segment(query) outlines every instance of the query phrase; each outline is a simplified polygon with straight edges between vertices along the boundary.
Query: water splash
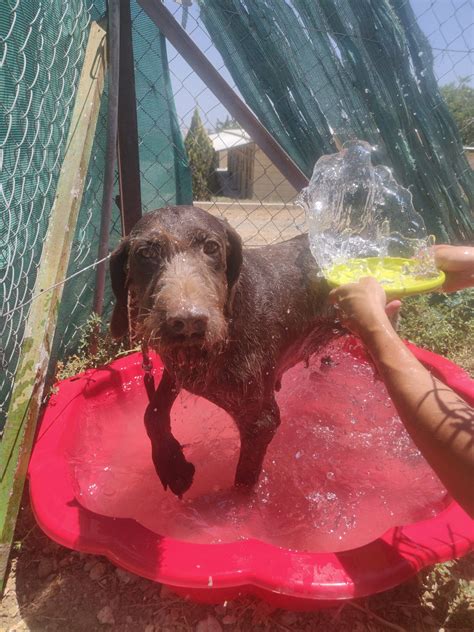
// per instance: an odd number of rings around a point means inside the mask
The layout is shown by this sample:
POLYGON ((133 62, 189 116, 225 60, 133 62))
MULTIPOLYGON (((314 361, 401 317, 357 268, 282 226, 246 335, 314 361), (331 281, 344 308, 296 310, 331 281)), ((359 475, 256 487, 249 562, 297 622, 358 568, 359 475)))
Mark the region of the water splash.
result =
MULTIPOLYGON (((374 257, 402 257, 416 260, 415 274, 419 277, 431 277, 437 274, 431 247, 435 238, 428 236, 422 216, 414 210, 411 192, 398 184, 387 166, 373 166, 371 160, 373 148, 367 143, 358 140, 347 143, 339 153, 322 156, 316 163, 309 186, 300 193, 297 203, 305 209, 309 228, 311 251, 323 273, 338 264, 345 263, 353 259, 364 259, 374 257)), ((358 261, 359 277, 368 274, 370 270, 358 261)))
POLYGON ((259 483, 249 494, 233 488, 233 478, 239 454, 239 437, 235 425, 225 412, 203 399, 184 393, 177 399, 172 412, 173 433, 185 448, 186 458, 196 465, 194 484, 181 501, 163 489, 153 467, 150 445, 143 423, 146 396, 143 385, 126 379, 126 393, 111 391, 109 406, 98 405, 90 397, 69 436, 69 444, 64 446, 77 499, 80 504, 94 512, 112 517, 131 518, 156 533, 194 542, 209 543, 229 542, 244 538, 254 538, 287 548, 316 551, 338 551, 362 546, 380 536, 389 528, 430 518, 446 507, 446 491, 412 442, 395 410, 383 383, 363 356, 363 349, 346 350, 342 339, 330 343, 307 363, 295 366, 283 376, 281 391, 277 394, 282 423, 268 449, 259 483))

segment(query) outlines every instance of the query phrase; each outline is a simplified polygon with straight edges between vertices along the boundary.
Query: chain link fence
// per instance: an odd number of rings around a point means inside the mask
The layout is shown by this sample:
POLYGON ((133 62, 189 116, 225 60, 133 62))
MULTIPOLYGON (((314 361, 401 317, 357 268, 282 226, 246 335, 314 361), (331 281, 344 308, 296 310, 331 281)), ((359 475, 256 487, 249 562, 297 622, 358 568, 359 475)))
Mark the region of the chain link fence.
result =
POLYGON ((89 3, 85 0, 25 2, 20 0, 4 0, 0 12, 0 301, 2 312, 0 323, 1 370, 0 387, 0 418, 5 412, 19 356, 24 325, 28 316, 28 300, 31 296, 65 148, 69 120, 72 110, 86 44, 90 20, 89 3))
MULTIPOLYGON (((187 32, 232 84, 308 177, 318 156, 335 151, 347 140, 360 137, 378 148, 378 160, 392 167, 398 180, 413 192, 416 207, 423 214, 429 230, 442 239, 466 239, 474 233, 471 215, 474 185, 472 174, 455 125, 437 85, 472 80, 473 5, 468 2, 444 2, 440 0, 324 1, 288 0, 284 2, 233 0, 202 0, 173 8, 176 19, 186 23, 187 32)), ((216 147, 229 142, 229 150, 219 152, 223 187, 206 207, 228 213, 251 243, 266 243, 291 236, 302 219, 292 202, 297 194, 261 151, 237 128, 216 136, 217 128, 227 115, 177 56, 171 56, 170 65, 178 96, 184 91, 198 109, 216 147), (236 200, 230 206, 222 189, 236 200)), ((191 104, 181 110, 184 130, 189 124, 191 104)), ((473 116, 464 125, 473 126, 473 116)))
MULTIPOLYGON (((131 0, 133 49, 135 66, 136 97, 141 183, 142 208, 144 213, 168 204, 192 203, 191 181, 181 133, 179 127, 169 77, 166 43, 156 27, 138 6, 136 2, 131 0)), ((98 248, 102 194, 102 183, 105 164, 107 95, 106 89, 103 99, 81 209, 68 272, 68 276, 96 261, 98 248)), ((66 283, 59 318, 58 329, 55 344, 55 355, 62 357, 75 349, 82 327, 92 313, 93 290, 95 283, 95 269, 92 268, 66 283)), ((110 249, 114 248, 120 239, 122 230, 119 208, 114 205, 110 238, 110 249)), ((96 0, 93 10, 94 19, 105 14, 105 0, 96 0)), ((103 319, 107 320, 113 298, 108 287, 103 319)), ((115 174, 116 188, 114 198, 118 195, 118 173, 115 174)))
MULTIPOLYGON (((0 429, 6 416, 42 249, 62 161, 91 20, 102 20, 106 14, 106 0, 9 0, 0 12, 0 298, 2 314, 0 322, 0 429)), ((169 82, 165 43, 157 28, 132 1, 133 28, 143 205, 144 212, 171 203, 192 202, 190 176, 169 82)), ((103 96, 67 277, 73 277, 65 283, 54 345, 54 357, 62 357, 75 349, 84 324, 91 315, 96 270, 90 267, 97 259, 106 140, 107 85, 103 96)), ((114 247, 122 235, 119 208, 114 207, 109 246, 114 247)), ((104 319, 109 315, 111 297, 109 288, 104 319)))
MULTIPOLYGON (((237 229, 248 246, 264 245, 290 238, 305 230, 305 219, 303 209, 293 203, 298 193, 265 154, 231 115, 175 49, 168 43, 170 71, 181 130, 185 138, 188 132, 193 114, 197 110, 211 141, 216 154, 210 178, 208 195, 203 198, 195 197, 194 203, 214 214, 225 218, 237 229)), ((203 21, 199 2, 166 0, 165 5, 222 76, 240 97, 240 92, 220 53, 207 30, 203 21)))
MULTIPOLYGON (((0 14, 0 291, 2 315, 0 326, 0 419, 6 414, 43 242, 54 197, 90 23, 105 16, 105 0, 4 0, 0 14)), ((214 3, 209 0, 163 2, 217 69, 239 93, 305 172, 321 153, 335 151, 353 126, 353 113, 367 106, 367 121, 359 120, 361 136, 375 144, 380 138, 374 114, 376 95, 353 94, 353 83, 365 79, 356 75, 344 55, 355 54, 351 47, 358 37, 370 40, 374 34, 364 32, 364 10, 374 9, 370 0, 359 2, 359 15, 338 26, 336 5, 356 6, 351 0, 342 3, 326 0, 310 4, 324 11, 323 20, 308 30, 310 16, 303 13, 310 3, 300 0, 271 3, 264 0, 214 3), (265 45, 273 38, 272 55, 280 54, 280 65, 271 85, 263 85, 265 45), (276 15, 277 8, 301 28, 299 59, 276 15), (239 46, 229 29, 241 28, 246 19, 247 28, 239 46), (316 48, 316 34, 324 24, 326 48, 316 48), (263 57, 245 57, 258 45, 263 57), (303 85, 309 89, 303 101, 296 87, 303 85), (261 10, 258 25, 253 24, 255 6, 261 10), (342 91, 345 95, 342 103, 329 97, 342 91), (327 102, 321 103, 324 88, 327 102), (330 113, 337 125, 328 122, 330 113)), ((132 11, 143 212, 171 203, 188 203, 191 199, 191 177, 183 145, 196 107, 216 153, 207 194, 195 203, 215 214, 225 217, 237 228, 248 245, 271 243, 290 237, 304 230, 304 214, 294 203, 297 192, 174 49, 163 37, 135 0, 131 0, 132 11)), ((407 59, 394 61, 410 68, 409 96, 405 97, 402 86, 379 85, 387 101, 396 109, 398 92, 402 89, 403 109, 414 98, 437 123, 447 114, 430 75, 431 61, 411 56, 416 44, 425 56, 433 55, 434 74, 440 83, 456 83, 472 74, 472 5, 462 0, 391 0, 394 12, 413 7, 413 19, 406 17, 403 34, 381 21, 377 28, 387 30, 386 38, 404 42, 407 59)), ((68 272, 68 277, 93 263, 97 257, 104 163, 107 94, 105 90, 68 272)), ((445 139, 431 143, 429 152, 424 138, 433 132, 421 116, 411 130, 412 113, 395 133, 386 154, 387 160, 417 143, 433 156, 426 158, 426 177, 438 181, 438 171, 457 164, 450 187, 456 188, 465 207, 469 202, 467 190, 472 177, 454 128, 443 122, 445 139)), ((56 355, 62 356, 74 350, 83 325, 91 313, 96 270, 90 269, 66 282, 55 344, 56 355)), ((119 211, 114 209, 111 248, 121 236, 119 211)), ((417 178, 415 163, 410 170, 400 168, 397 174, 406 184, 417 178)))

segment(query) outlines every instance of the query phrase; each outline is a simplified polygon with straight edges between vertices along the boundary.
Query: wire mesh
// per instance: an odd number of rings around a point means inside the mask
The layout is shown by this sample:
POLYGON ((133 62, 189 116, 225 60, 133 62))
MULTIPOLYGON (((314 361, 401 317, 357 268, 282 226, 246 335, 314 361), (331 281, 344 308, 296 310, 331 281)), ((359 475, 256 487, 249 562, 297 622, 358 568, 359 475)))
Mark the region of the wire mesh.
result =
MULTIPOLYGON (((22 341, 22 335, 53 200, 91 19, 98 19, 106 13, 105 0, 4 0, 0 14, 0 293, 3 315, 0 325, 0 420, 6 412, 22 341)), ((245 132, 170 44, 165 41, 135 0, 131 2, 132 9, 143 206, 144 213, 169 203, 190 203, 190 172, 183 146, 196 107, 216 152, 207 193, 193 203, 227 219, 236 227, 248 245, 271 243, 294 236, 305 229, 303 211, 293 203, 298 193, 245 132)), ((437 83, 472 85, 472 4, 463 0, 411 0, 414 17, 407 36, 419 37, 419 26, 429 41, 437 83)), ((104 162, 107 89, 105 90, 68 272, 68 276, 95 262, 97 254, 104 162)), ((321 150, 334 151, 340 141, 327 125, 326 115, 321 110, 307 111, 295 92, 285 90, 290 50, 285 48, 284 32, 278 41, 281 55, 280 87, 273 87, 273 106, 284 97, 299 112, 302 128, 298 133, 305 139, 291 157, 311 167, 321 150), (327 132, 316 134, 313 119, 327 132)), ((164 4, 239 95, 228 51, 237 58, 248 45, 245 37, 234 51, 227 33, 222 33, 224 44, 207 30, 203 13, 208 2, 165 0, 164 4)), ((91 313, 95 271, 91 268, 66 283, 57 329, 55 352, 60 356, 73 351, 82 327, 91 313)), ((343 88, 353 81, 338 56, 337 29, 332 30, 334 75, 325 77, 324 59, 316 51, 306 60, 303 69, 308 81, 318 75, 318 105, 331 82, 336 82, 346 101, 342 104, 334 102, 326 95, 325 111, 334 110, 340 132, 350 126, 352 110, 366 97, 353 97, 343 88)), ((258 102, 264 103, 257 91, 253 103, 246 92, 244 97, 271 130, 272 123, 293 141, 296 136, 291 118, 285 121, 277 107, 268 108, 264 117, 258 111, 258 102)), ((274 32, 271 2, 257 1, 263 7, 261 32, 274 32)), ((118 209, 114 209, 111 249, 120 237, 121 229, 118 209)), ((377 138, 376 125, 369 121, 363 130, 365 139, 377 138)), ((291 11, 306 3, 287 0, 274 4, 291 11)), ((468 176, 466 166, 454 175, 452 188, 468 176)), ((392 5, 402 11, 408 0, 391 0, 392 5)), ((461 131, 464 135, 474 124, 472 115, 461 131)), ((242 0, 237 4, 243 12, 248 2, 242 0)), ((441 102, 432 104, 434 118, 441 102)), ((368 0, 359 3, 361 12, 368 4, 368 0)), ((320 0, 319 5, 337 4, 320 0)))
POLYGON ((30 306, 21 307, 29 298, 34 285, 38 263, 52 205, 68 132, 68 126, 86 44, 90 17, 88 0, 42 0, 38 2, 23 2, 19 0, 4 0, 0 14, 0 206, 0 302, 4 315, 0 322, 1 341, 0 416, 5 412, 19 356, 23 330, 30 306))
MULTIPOLYGON (((209 179, 209 190, 205 198, 194 196, 194 203, 214 214, 226 218, 239 232, 247 245, 254 246, 277 242, 294 236, 305 230, 304 211, 293 203, 298 193, 255 143, 248 136, 206 85, 168 41, 170 72, 181 130, 185 138, 188 133, 193 113, 197 109, 215 148, 219 148, 214 166, 209 179), (228 148, 220 149, 227 141, 228 148), (228 140, 229 133, 234 136, 228 140)), ((202 20, 198 3, 178 3, 166 0, 165 4, 179 23, 183 24, 186 16, 186 31, 239 96, 239 91, 217 48, 214 44, 202 20)))
MULTIPOLYGON (((390 0, 379 2, 349 0, 311 2, 296 0, 274 3, 269 0, 200 0, 188 8, 187 31, 227 77, 231 74, 247 103, 308 176, 319 155, 337 150, 346 139, 361 138, 377 146, 379 160, 392 167, 398 180, 412 190, 417 208, 425 218, 429 230, 442 239, 467 239, 474 229, 470 213, 473 204, 474 182, 458 133, 436 84, 436 78, 442 83, 472 82, 472 5, 461 0, 457 2, 390 0)), ((255 146, 251 197, 232 192, 236 200, 228 212, 235 213, 253 244, 289 236, 296 225, 288 213, 293 198, 285 188, 285 180, 255 146), (241 201, 244 196, 258 202, 279 202, 283 209, 270 210, 265 229, 258 223, 252 228, 257 212, 241 201), (288 228, 277 220, 288 217, 288 228)), ((210 132, 215 132, 218 105, 182 66, 178 58, 171 56, 171 70, 175 78, 176 95, 194 85, 194 102, 210 132)), ((243 147, 234 146, 228 153, 235 155, 232 167, 236 170, 243 147)), ((214 196, 212 208, 226 210, 224 196, 214 196)), ((182 110, 183 128, 189 125, 189 111, 182 110)), ((185 10, 176 7, 173 11, 178 21, 185 10)), ((227 165, 227 176, 232 180, 234 175, 227 165)), ((473 125, 472 115, 464 127, 473 125)))
MULTIPOLYGON (((168 66, 165 41, 156 27, 135 2, 131 1, 133 49, 134 53, 137 117, 143 213, 170 204, 183 204, 192 202, 190 175, 168 76, 168 66)), ((100 113, 85 190, 68 272, 68 277, 81 267, 91 265, 97 257, 102 191, 102 177, 105 159, 107 94, 105 90, 100 113)), ((62 356, 74 350, 83 326, 92 312, 92 296, 95 280, 95 269, 90 269, 82 275, 68 282, 65 286, 54 349, 55 355, 62 356)), ((112 250, 121 238, 121 221, 119 209, 116 205, 113 210, 109 245, 112 250)), ((112 304, 112 296, 109 286, 106 292, 103 320, 107 320, 112 304)), ((95 11, 99 16, 104 9, 103 0, 96 0, 95 11)), ((116 173, 116 196, 118 193, 118 174, 116 173)))

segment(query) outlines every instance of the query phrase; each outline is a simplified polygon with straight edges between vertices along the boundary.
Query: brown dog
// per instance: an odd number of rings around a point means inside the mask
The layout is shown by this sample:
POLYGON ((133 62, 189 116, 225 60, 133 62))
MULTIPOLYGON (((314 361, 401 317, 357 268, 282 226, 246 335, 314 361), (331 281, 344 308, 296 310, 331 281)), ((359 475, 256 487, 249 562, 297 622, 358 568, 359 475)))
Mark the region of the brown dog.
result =
POLYGON ((266 450, 280 422, 279 410, 274 396, 284 372, 299 361, 307 358, 332 336, 335 327, 334 313, 327 303, 328 286, 317 274, 317 268, 309 248, 308 235, 303 235, 279 244, 252 249, 243 249, 240 236, 226 223, 195 206, 165 207, 145 215, 112 254, 110 265, 112 285, 117 301, 111 320, 111 332, 116 337, 124 336, 131 326, 135 333, 159 353, 166 368, 158 388, 145 413, 146 429, 151 441, 153 462, 163 485, 180 496, 191 486, 195 469, 184 457, 181 446, 171 433, 169 412, 181 388, 202 396, 226 410, 234 419, 240 432, 241 450, 235 478, 236 485, 252 487, 258 480, 266 450))

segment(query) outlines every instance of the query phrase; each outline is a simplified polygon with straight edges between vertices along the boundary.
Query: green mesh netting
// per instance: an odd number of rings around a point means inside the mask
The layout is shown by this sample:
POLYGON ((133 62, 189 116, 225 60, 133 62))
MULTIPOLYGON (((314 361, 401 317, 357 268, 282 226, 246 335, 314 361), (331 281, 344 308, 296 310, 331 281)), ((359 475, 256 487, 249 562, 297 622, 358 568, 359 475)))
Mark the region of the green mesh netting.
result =
POLYGON ((316 158, 325 153, 335 151, 337 144, 357 137, 379 147, 379 160, 393 167, 396 178, 413 192, 415 207, 423 215, 429 231, 442 240, 472 240, 474 236, 473 204, 474 200, 474 176, 465 158, 456 126, 439 92, 434 76, 431 49, 418 26, 410 4, 405 0, 297 0, 277 2, 270 0, 200 0, 201 16, 232 77, 246 101, 265 125, 309 177, 316 158))
POLYGON ((72 0, 68 3, 55 0, 29 1, 3 0, 0 12, 0 303, 2 311, 0 322, 0 352, 2 368, 0 375, 0 422, 6 410, 20 351, 24 326, 28 313, 28 305, 24 305, 31 295, 63 157, 69 122, 88 32, 89 18, 87 3, 82 0, 72 0))
MULTIPOLYGON (((132 31, 135 66, 136 94, 143 212, 147 212, 168 204, 192 204, 191 178, 181 133, 179 128, 170 81, 165 39, 154 24, 138 6, 136 2, 131 1, 132 31)), ((107 91, 105 91, 102 102, 85 191, 72 251, 68 275, 96 260, 99 228, 106 136, 107 91)), ((77 329, 85 322, 92 312, 93 289, 95 282, 95 268, 68 282, 63 295, 56 340, 59 355, 71 350, 77 342, 77 329)), ((118 209, 114 208, 110 239, 111 247, 115 247, 121 236, 121 223, 118 209)), ((111 289, 107 286, 104 315, 106 321, 112 302, 111 289)), ((103 3, 98 1, 95 7, 101 12, 103 3)))
MULTIPOLYGON (((94 6, 89 0, 3 0, 0 12, 0 303, 2 311, 0 322, 0 426, 7 410, 34 284, 62 160, 91 19, 101 19, 105 10, 105 0, 96 0, 94 6)), ((136 2, 132 2, 133 28, 143 204, 145 212, 166 203, 191 203, 191 180, 172 96, 164 41, 156 27, 137 6, 136 2)), ((103 99, 68 271, 69 276, 97 259, 105 151, 106 91, 103 99)), ((90 314, 96 271, 90 270, 71 280, 65 285, 54 349, 61 355, 76 345, 78 329, 90 314)), ((119 213, 115 208, 111 233, 111 248, 120 236, 119 213)))

